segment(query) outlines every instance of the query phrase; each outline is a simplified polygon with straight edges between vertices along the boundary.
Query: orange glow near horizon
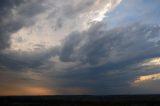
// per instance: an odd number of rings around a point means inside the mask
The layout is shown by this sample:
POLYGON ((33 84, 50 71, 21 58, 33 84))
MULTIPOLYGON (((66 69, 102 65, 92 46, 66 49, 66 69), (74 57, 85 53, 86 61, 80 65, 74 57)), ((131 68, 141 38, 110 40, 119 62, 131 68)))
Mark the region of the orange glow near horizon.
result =
POLYGON ((56 95, 56 91, 54 90, 49 89, 44 87, 23 87, 19 89, 12 89, 8 90, 6 89, 2 89, 0 93, 1 96, 28 96, 32 95, 33 96, 48 95, 56 95))
POLYGON ((28 94, 35 95, 55 95, 55 91, 51 90, 47 88, 39 87, 27 87, 23 89, 25 90, 24 91, 28 93, 28 94))

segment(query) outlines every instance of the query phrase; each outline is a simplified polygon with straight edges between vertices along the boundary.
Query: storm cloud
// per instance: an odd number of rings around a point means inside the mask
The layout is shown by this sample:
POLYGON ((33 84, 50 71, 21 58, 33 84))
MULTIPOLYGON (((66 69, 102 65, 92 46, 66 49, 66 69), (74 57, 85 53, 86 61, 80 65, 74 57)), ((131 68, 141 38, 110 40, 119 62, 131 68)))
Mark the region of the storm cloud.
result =
POLYGON ((36 8, 34 12, 36 13, 31 14, 33 13, 30 13, 34 11, 28 10, 26 10, 29 8, 31 8, 35 7, 35 2, 33 2, 29 0, 2 0, 0 4, 0 10, 1 8, 0 16, 1 14, 0 18, 1 22, 0 20, 0 31, 1 35, 0 36, 1 37, 0 40, 1 44, 0 48, 3 49, 7 48, 10 44, 10 37, 12 33, 16 32, 23 27, 32 22, 30 22, 31 20, 29 19, 33 19, 30 17, 32 17, 40 12, 39 10, 42 10, 42 5, 40 9, 36 8), (22 9, 26 6, 27 8, 27 9, 23 10, 25 9, 22 9))
POLYGON ((88 0, 84 1, 78 0, 70 0, 67 2, 64 0, 33 0, 35 1, 27 0, 3 0, 0 4, 0 54, 0 79, 2 88, 0 90, 0 95, 24 95, 31 94, 35 95, 39 94, 41 95, 48 94, 46 95, 63 94, 101 94, 103 95, 118 94, 154 93, 159 92, 156 85, 159 80, 159 63, 158 65, 160 54, 160 28, 158 19, 159 13, 153 14, 157 9, 160 4, 156 1, 146 0, 147 2, 143 0, 136 0, 131 2, 127 0, 103 0, 99 1, 95 0, 88 0), (150 85, 154 83, 154 87, 147 88, 147 85, 150 85), (6 85, 10 82, 14 83, 8 85, 6 85), (137 10, 141 11, 142 15, 137 10))
MULTIPOLYGON (((68 67, 68 69, 64 71, 65 75, 62 76, 70 81, 64 84, 69 86, 76 86, 87 87, 91 89, 91 91, 98 91, 103 88, 105 90, 100 90, 102 94, 107 92, 108 93, 112 91, 117 93, 119 91, 119 87, 124 86, 120 89, 127 89, 129 93, 129 87, 131 87, 131 83, 134 79, 140 75, 144 75, 148 73, 138 71, 142 69, 139 64, 143 63, 143 61, 156 57, 159 57, 160 52, 159 50, 160 44, 159 46, 159 41, 154 41, 153 39, 159 37, 159 26, 143 25, 139 24, 135 24, 128 26, 115 28, 117 29, 108 30, 106 26, 100 23, 92 27, 87 31, 79 33, 77 32, 72 33, 69 37, 67 37, 63 44, 60 57, 60 61, 67 63, 78 63, 72 67, 68 67)), ((123 91, 120 92, 123 93, 123 91)))

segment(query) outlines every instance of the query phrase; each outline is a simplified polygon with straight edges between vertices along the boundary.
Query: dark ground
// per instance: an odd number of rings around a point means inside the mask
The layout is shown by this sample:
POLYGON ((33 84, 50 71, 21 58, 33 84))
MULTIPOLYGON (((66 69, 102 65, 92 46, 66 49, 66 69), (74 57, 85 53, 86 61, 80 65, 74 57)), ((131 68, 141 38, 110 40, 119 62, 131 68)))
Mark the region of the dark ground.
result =
POLYGON ((0 99, 0 106, 160 106, 160 95, 126 95, 120 96, 121 95, 117 96, 1 96, 0 99))

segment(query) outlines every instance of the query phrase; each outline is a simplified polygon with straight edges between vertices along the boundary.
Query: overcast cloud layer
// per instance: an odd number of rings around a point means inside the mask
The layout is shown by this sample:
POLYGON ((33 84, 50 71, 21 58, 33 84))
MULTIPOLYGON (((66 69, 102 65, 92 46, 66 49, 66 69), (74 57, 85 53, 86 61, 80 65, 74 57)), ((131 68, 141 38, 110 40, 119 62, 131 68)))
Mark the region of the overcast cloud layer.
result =
POLYGON ((146 0, 84 0, 86 1, 78 0, 52 0, 3 0, 0 3, 0 50, 0 95, 55 95, 59 94, 63 95, 76 94, 91 94, 95 95, 100 94, 104 95, 117 94, 138 94, 142 93, 146 94, 155 93, 160 93, 159 86, 160 76, 159 72, 160 64, 160 26, 159 17, 160 15, 158 11, 160 5, 160 1, 146 0))

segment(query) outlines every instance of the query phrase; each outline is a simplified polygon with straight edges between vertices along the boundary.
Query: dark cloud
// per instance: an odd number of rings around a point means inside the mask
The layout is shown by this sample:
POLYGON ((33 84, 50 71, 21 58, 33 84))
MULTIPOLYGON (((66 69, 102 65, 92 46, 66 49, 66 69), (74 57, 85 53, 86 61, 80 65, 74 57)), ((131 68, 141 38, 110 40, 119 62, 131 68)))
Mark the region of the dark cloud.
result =
POLYGON ((22 15, 32 17, 41 12, 45 12, 43 11, 47 9, 44 5, 43 7, 43 0, 38 0, 38 3, 37 0, 34 1, 30 3, 32 4, 25 6, 27 7, 23 7, 19 12, 19 14, 24 14, 22 15))
POLYGON ((107 30, 109 29, 104 29, 103 24, 101 27, 100 25, 96 25, 88 31, 81 33, 74 33, 68 38, 65 41, 62 48, 62 52, 59 58, 63 61, 79 61, 79 60, 83 62, 83 63, 96 64, 100 62, 101 60, 105 59, 107 64, 108 63, 120 63, 124 61, 131 60, 136 58, 140 58, 149 56, 153 55, 158 55, 159 53, 158 49, 159 47, 158 42, 160 41, 151 41, 151 39, 153 39, 157 37, 159 37, 159 26, 158 26, 134 24, 126 27, 120 27, 115 29, 107 30), (132 52, 135 51, 137 52, 132 52))
POLYGON ((12 15, 11 10, 17 6, 24 2, 24 0, 2 0, 0 4, 0 11, 1 9, 0 16, 0 21, 1 19, 0 24, 0 31, 1 35, 0 36, 0 40, 1 44, 0 45, 0 49, 4 49, 5 48, 9 45, 9 40, 8 42, 11 33, 17 30, 21 27, 21 24, 17 24, 16 22, 12 22, 11 19, 12 15))
POLYGON ((82 39, 80 36, 79 32, 74 32, 68 37, 67 37, 63 43, 64 47, 63 45, 61 53, 60 56, 61 54, 60 59, 63 61, 67 61, 65 62, 69 61, 73 61, 71 60, 75 61, 72 59, 72 55, 74 52, 75 47, 79 45, 79 44, 82 39))
POLYGON ((50 57, 55 56, 59 54, 59 48, 57 47, 55 47, 51 49, 42 48, 44 49, 39 51, 41 52, 39 53, 25 53, 25 52, 17 56, 18 52, 13 52, 9 54, 5 54, 1 53, 0 56, 0 68, 9 70, 18 72, 21 71, 22 71, 29 68, 33 69, 37 69, 42 65, 46 63, 50 57))
MULTIPOLYGON (((8 47, 10 43, 10 38, 11 34, 17 31, 24 26, 29 25, 27 24, 31 23, 30 21, 34 22, 31 20, 30 20, 33 16, 37 14, 41 11, 45 9, 40 5, 35 2, 30 1, 32 0, 2 0, 0 3, 0 11, 1 9, 0 16, 0 43, 0 49, 4 49, 8 47), (16 13, 16 14, 14 13, 15 11, 16 13)), ((39 4, 41 2, 40 0, 39 4)))
MULTIPOLYGON (((3 53, 3 50, 9 47, 10 45, 10 41, 11 35, 19 30, 23 27, 29 27, 29 25, 33 24, 33 17, 44 10, 46 9, 42 7, 41 2, 43 1, 39 0, 38 4, 36 0, 35 1, 27 0, 2 0, 0 3, 0 40, 0 66, 3 67, 10 68, 8 69, 15 70, 22 69, 27 67, 31 67, 35 65, 38 63, 34 62, 28 61, 29 59, 25 61, 21 59, 15 59, 17 58, 3 53)), ((39 61, 38 64, 40 63, 39 61)), ((14 56, 14 53, 13 54, 14 56)))
MULTIPOLYGON (((98 23, 92 24, 92 26, 86 30, 81 32, 77 31, 71 32, 62 42, 60 46, 54 47, 48 49, 47 50, 43 44, 35 44, 36 48, 34 52, 10 51, 8 54, 1 52, 9 46, 10 42, 10 36, 15 32, 24 27, 29 27, 34 21, 33 17, 37 14, 44 11, 46 9, 41 3, 42 1, 37 2, 38 0, 34 1, 28 0, 3 0, 0 4, 0 47, 0 68, 0 72, 6 74, 5 71, 9 77, 11 75, 7 73, 13 72, 11 74, 15 72, 15 75, 22 75, 18 72, 26 72, 26 69, 31 69, 31 72, 38 72, 42 74, 46 77, 50 79, 47 83, 50 88, 66 88, 83 88, 89 90, 88 92, 92 94, 121 94, 133 92, 133 93, 141 91, 139 90, 136 91, 130 84, 135 80, 137 76, 143 75, 150 72, 144 72, 145 68, 139 65, 148 59, 160 56, 160 39, 159 35, 160 31, 160 26, 156 25, 142 24, 137 23, 128 25, 120 25, 111 29, 111 28, 107 26, 105 21, 98 23), (14 11, 18 12, 15 16, 14 11)), ((57 16, 54 20, 55 24, 55 30, 60 28, 64 25, 63 20, 70 20, 66 22, 72 22, 72 18, 80 16, 76 14, 79 14, 90 10, 83 8, 88 6, 95 2, 89 0, 88 2, 80 2, 79 7, 75 7, 70 4, 66 5, 64 2, 64 7, 57 11, 58 7, 53 8, 52 13, 47 19, 57 16)), ((20 80, 24 78, 17 79, 13 75, 13 79, 20 80)), ((22 39, 18 39, 19 42, 23 42, 22 39)), ((59 92, 65 92, 65 89, 64 90, 59 92)), ((0 80, 4 80, 5 78, 0 79, 0 80)), ((62 2, 58 2, 57 5, 62 2)))
POLYGON ((104 24, 98 24, 92 27, 87 31, 81 33, 75 32, 77 33, 73 33, 68 37, 67 37, 64 43, 61 51, 60 60, 64 62, 75 62, 79 61, 82 63, 75 67, 79 68, 72 67, 67 70, 64 70, 64 74, 58 78, 64 79, 64 83, 59 86, 67 87, 72 86, 85 87, 93 90, 95 94, 101 94, 105 93, 110 94, 115 93, 115 94, 119 92, 124 93, 131 92, 131 82, 138 76, 143 74, 137 71, 141 70, 138 65, 147 59, 160 56, 159 47, 160 49, 159 41, 150 40, 159 37, 159 32, 160 27, 158 26, 135 24, 129 26, 116 28, 111 30, 105 29, 104 24), (114 74, 108 74, 112 72, 114 74))

